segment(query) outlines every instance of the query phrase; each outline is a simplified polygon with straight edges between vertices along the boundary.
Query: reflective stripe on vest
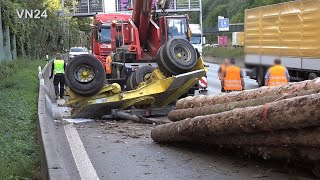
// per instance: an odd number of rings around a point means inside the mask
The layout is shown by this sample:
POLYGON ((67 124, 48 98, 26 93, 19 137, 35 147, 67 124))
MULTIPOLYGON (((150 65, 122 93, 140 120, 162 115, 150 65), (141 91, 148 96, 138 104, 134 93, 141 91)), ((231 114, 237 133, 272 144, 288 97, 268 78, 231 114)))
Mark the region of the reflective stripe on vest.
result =
POLYGON ((108 56, 106 59, 106 74, 111 74, 111 63, 112 61, 111 56, 108 56))
POLYGON ((241 79, 241 69, 238 67, 232 65, 226 68, 226 76, 224 80, 224 89, 230 91, 242 90, 241 79))
POLYGON ((280 65, 276 65, 270 68, 269 87, 270 86, 275 86, 284 85, 288 83, 288 81, 286 75, 286 68, 283 66, 280 65))
POLYGON ((53 64, 54 62, 54 74, 64 74, 64 60, 60 60, 56 59, 58 60, 54 60, 53 64))

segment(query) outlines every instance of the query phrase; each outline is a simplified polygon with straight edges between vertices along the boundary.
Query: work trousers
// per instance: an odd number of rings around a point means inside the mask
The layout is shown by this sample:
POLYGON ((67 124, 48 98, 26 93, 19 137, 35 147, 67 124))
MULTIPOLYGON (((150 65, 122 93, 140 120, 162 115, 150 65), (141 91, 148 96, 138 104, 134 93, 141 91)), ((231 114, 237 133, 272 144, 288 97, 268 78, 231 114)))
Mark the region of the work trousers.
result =
POLYGON ((55 95, 57 96, 59 95, 61 99, 63 98, 64 94, 65 78, 64 74, 56 74, 54 77, 54 82, 53 80, 55 91, 55 95), (59 89, 59 84, 60 86, 60 92, 59 89))

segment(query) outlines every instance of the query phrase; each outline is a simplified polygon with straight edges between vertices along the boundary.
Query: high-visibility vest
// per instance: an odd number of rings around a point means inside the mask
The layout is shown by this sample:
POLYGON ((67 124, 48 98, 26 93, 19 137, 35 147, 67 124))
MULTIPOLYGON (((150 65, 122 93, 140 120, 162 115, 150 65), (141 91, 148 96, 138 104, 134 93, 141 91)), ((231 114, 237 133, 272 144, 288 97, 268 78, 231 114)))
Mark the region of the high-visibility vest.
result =
POLYGON ((223 75, 225 72, 226 68, 225 64, 223 64, 220 66, 221 72, 218 73, 218 76, 221 81, 223 75))
POLYGON ((65 64, 64 60, 57 59, 53 61, 54 65, 54 72, 55 76, 57 74, 64 74, 64 64, 65 64))
POLYGON ((241 77, 241 69, 239 67, 232 65, 228 67, 227 67, 225 71, 226 77, 225 75, 224 82, 224 90, 231 91, 240 91, 242 90, 241 77))
POLYGON ((111 56, 108 56, 106 59, 106 74, 111 74, 111 64, 112 60, 111 56))
POLYGON ((274 66, 270 68, 270 73, 268 86, 275 86, 284 85, 288 83, 288 81, 286 75, 286 68, 284 66, 278 65, 274 65, 274 66))

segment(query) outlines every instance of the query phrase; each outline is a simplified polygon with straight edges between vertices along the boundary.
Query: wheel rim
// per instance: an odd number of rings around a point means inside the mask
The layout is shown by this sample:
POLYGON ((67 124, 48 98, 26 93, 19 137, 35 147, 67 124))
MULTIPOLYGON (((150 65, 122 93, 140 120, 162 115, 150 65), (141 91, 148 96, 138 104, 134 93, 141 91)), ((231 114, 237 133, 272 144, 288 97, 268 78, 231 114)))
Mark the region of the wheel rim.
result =
POLYGON ((181 61, 186 61, 186 62, 191 60, 191 53, 187 47, 183 45, 176 45, 174 48, 174 53, 177 59, 181 61))
POLYGON ((150 79, 151 73, 145 73, 143 77, 143 80, 146 81, 149 79, 150 79))
POLYGON ((93 68, 91 66, 87 65, 81 65, 77 67, 74 72, 74 76, 76 80, 82 83, 86 83, 90 82, 95 78, 95 74, 93 68))

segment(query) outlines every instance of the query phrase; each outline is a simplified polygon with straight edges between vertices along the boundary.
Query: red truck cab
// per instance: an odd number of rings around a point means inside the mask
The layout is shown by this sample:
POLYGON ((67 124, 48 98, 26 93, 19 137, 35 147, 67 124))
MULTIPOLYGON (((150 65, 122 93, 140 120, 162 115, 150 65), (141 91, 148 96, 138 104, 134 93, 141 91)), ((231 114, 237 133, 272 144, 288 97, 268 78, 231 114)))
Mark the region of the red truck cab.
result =
MULTIPOLYGON (((119 41, 117 38, 117 30, 115 25, 114 27, 115 22, 119 23, 120 22, 126 22, 132 17, 131 13, 108 13, 106 14, 96 14, 94 17, 93 25, 92 38, 92 52, 103 64, 105 66, 106 57, 110 54, 110 52, 115 50, 117 46, 117 41, 119 41)), ((128 37, 124 35, 124 42, 128 41, 128 37)), ((126 31, 126 28, 124 28, 124 31, 126 31)), ((125 33, 123 34, 127 34, 129 33, 125 33)))

